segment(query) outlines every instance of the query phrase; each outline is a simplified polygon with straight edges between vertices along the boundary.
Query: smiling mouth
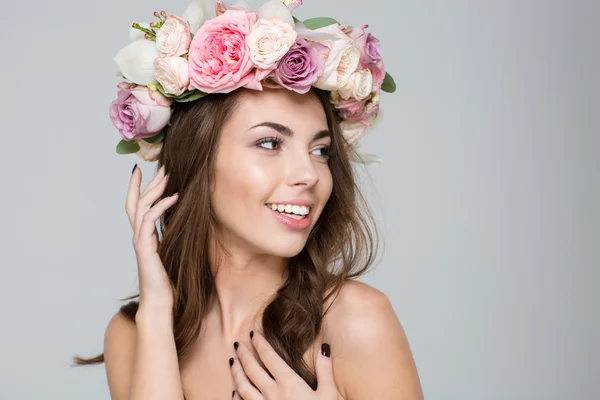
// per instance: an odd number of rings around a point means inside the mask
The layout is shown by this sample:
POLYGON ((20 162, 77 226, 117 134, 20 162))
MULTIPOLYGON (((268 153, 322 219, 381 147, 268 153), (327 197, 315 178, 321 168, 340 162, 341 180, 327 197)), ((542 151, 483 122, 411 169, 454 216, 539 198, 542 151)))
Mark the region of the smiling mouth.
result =
POLYGON ((292 218, 296 220, 302 220, 308 218, 310 212, 310 208, 305 206, 292 206, 272 204, 265 204, 266 207, 273 211, 285 216, 292 218))

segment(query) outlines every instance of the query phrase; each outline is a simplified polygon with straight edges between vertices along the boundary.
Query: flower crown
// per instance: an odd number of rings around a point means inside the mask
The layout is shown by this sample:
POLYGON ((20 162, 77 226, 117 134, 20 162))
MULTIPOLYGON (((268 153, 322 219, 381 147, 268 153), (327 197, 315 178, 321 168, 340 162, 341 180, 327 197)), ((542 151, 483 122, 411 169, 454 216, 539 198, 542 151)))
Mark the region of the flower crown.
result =
POLYGON ((345 137, 355 150, 352 154, 353 161, 363 163, 382 162, 377 156, 357 152, 357 142, 379 114, 380 91, 395 92, 395 82, 385 70, 379 48, 379 40, 365 31, 367 24, 358 28, 342 25, 332 18, 313 18, 301 22, 290 13, 302 4, 302 0, 269 0, 255 12, 250 11, 244 0, 232 5, 219 1, 214 3, 217 17, 205 20, 205 0, 191 0, 182 16, 167 15, 165 11, 153 13, 159 22, 133 23, 130 30, 131 42, 117 53, 114 59, 118 66, 121 81, 118 85, 118 96, 110 105, 109 116, 122 137, 116 149, 119 154, 135 153, 145 161, 156 161, 171 118, 173 102, 190 102, 212 93, 228 93, 240 87, 261 90, 265 87, 280 87, 300 93, 307 93, 313 86, 330 92, 330 102, 345 137))

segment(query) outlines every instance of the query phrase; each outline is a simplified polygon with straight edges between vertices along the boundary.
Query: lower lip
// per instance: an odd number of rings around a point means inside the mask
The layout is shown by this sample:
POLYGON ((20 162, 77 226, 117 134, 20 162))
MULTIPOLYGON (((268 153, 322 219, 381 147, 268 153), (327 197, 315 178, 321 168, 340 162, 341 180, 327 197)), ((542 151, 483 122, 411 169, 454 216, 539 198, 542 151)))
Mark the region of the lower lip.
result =
POLYGON ((299 230, 304 230, 310 226, 310 213, 303 218, 299 220, 292 218, 273 210, 268 206, 266 206, 271 213, 281 222, 287 227, 292 229, 299 230))

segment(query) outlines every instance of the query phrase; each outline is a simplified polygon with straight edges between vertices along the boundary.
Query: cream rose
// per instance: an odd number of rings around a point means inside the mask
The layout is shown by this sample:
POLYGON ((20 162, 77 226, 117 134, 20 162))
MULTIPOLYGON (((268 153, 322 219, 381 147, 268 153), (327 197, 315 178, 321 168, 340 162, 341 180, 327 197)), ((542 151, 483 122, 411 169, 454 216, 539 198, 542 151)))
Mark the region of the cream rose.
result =
POLYGON ((373 85, 373 79, 370 70, 366 69, 358 70, 352 73, 346 85, 339 89, 339 93, 342 98, 346 100, 352 97, 360 101, 366 99, 371 93, 373 85))
POLYGON ((178 16, 172 15, 167 18, 165 22, 158 31, 156 35, 156 44, 160 57, 167 57, 180 56, 186 53, 189 48, 191 40, 189 23, 180 17, 178 16))
POLYGON ((321 42, 330 49, 323 73, 317 82, 313 85, 324 90, 338 90, 346 85, 351 75, 358 68, 360 57, 360 52, 351 39, 343 32, 338 24, 334 24, 314 30, 313 32, 317 32, 326 33, 332 35, 332 39, 321 42))
POLYGON ((344 120, 340 122, 339 126, 343 135, 350 145, 354 145, 363 135, 367 127, 368 126, 359 121, 344 120))
POLYGON ((258 19, 247 38, 246 42, 250 50, 250 57, 253 63, 259 68, 264 69, 268 69, 274 66, 287 52, 296 40, 297 34, 293 27, 287 23, 282 21, 278 18, 272 18, 268 19, 258 19))
POLYGON ((160 57, 155 59, 154 63, 155 69, 154 77, 161 85, 164 89, 166 93, 172 94, 178 96, 185 92, 189 84, 189 75, 188 62, 185 58, 179 57, 160 57))
POLYGON ((158 158, 163 146, 163 141, 157 144, 153 144, 149 143, 144 140, 137 140, 136 142, 140 148, 136 154, 145 161, 152 162, 156 161, 158 158))

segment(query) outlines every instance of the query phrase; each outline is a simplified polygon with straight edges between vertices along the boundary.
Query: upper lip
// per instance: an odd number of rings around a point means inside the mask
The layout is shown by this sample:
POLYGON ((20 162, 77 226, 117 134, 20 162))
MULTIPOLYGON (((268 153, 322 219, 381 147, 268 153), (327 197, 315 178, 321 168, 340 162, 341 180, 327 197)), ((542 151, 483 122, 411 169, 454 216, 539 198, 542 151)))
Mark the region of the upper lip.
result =
POLYGON ((283 201, 269 202, 265 204, 287 204, 300 206, 304 206, 308 207, 312 209, 313 205, 313 202, 309 200, 295 199, 297 200, 289 200, 283 201))

